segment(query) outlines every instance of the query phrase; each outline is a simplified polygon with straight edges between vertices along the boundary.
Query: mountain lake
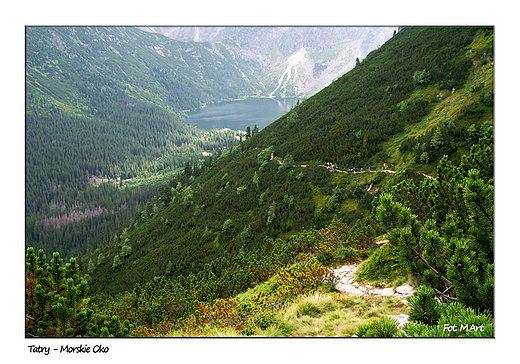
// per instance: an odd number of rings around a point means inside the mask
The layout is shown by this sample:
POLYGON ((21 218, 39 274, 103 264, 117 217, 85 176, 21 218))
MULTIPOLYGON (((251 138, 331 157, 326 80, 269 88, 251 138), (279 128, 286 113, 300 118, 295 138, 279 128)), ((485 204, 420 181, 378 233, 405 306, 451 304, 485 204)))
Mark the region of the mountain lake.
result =
POLYGON ((296 105, 298 98, 246 98, 246 99, 209 104, 202 108, 188 112, 188 117, 182 121, 186 123, 207 131, 214 129, 219 129, 228 128, 234 130, 241 130, 246 131, 248 125, 252 129, 256 126, 261 129, 276 120, 289 111, 296 105))

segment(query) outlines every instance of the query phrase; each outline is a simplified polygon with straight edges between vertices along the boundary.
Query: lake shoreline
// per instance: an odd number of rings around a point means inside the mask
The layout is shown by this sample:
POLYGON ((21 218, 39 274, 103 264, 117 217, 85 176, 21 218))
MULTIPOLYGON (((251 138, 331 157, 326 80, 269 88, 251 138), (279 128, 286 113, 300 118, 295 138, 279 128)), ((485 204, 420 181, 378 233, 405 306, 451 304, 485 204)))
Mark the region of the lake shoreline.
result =
POLYGON ((304 97, 296 96, 288 96, 284 97, 267 95, 261 95, 259 96, 243 96, 239 98, 230 99, 226 99, 218 101, 211 101, 203 104, 201 107, 192 109, 181 110, 182 113, 187 113, 192 112, 203 109, 204 108, 209 105, 221 103, 226 102, 241 101, 251 99, 298 99, 302 100, 303 98, 304 97))
POLYGON ((289 97, 283 98, 279 97, 255 96, 245 96, 240 98, 217 102, 206 103, 203 107, 192 110, 186 111, 182 118, 183 123, 197 127, 202 130, 208 131, 216 129, 226 129, 246 131, 248 125, 252 130, 255 125, 260 129, 268 125, 281 117, 295 107, 301 98, 293 97, 289 97))

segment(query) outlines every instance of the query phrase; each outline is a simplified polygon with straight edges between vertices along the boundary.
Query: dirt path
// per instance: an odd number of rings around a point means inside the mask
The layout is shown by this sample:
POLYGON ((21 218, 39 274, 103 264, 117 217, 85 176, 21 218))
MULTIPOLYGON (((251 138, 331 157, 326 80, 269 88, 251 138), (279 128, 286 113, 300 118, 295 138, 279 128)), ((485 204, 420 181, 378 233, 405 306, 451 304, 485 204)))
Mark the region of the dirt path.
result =
MULTIPOLYGON (((358 263, 353 265, 345 265, 334 269, 334 275, 339 278, 339 282, 336 284, 336 288, 340 291, 346 294, 352 294, 366 296, 374 295, 383 296, 392 296, 398 299, 400 299, 403 304, 408 305, 406 298, 412 295, 416 290, 415 288, 407 284, 402 285, 398 287, 391 287, 382 289, 367 285, 363 285, 355 281, 355 275, 359 265, 358 263)), ((388 315, 396 320, 400 329, 408 322, 408 315, 404 314, 398 315, 388 315)))
POLYGON ((404 300, 415 292, 415 288, 407 284, 397 287, 392 287, 381 289, 368 285, 362 285, 355 281, 355 274, 360 264, 356 264, 352 265, 347 265, 334 269, 334 274, 340 279, 336 286, 337 289, 347 294, 368 295, 391 296, 404 300))
MULTIPOLYGON (((317 165, 319 166, 327 169, 332 172, 338 172, 348 174, 370 173, 376 173, 380 171, 386 173, 397 173, 397 171, 382 168, 379 170, 370 170, 372 169, 365 170, 364 171, 362 167, 361 170, 351 169, 347 170, 343 170, 335 168, 334 165, 317 165)), ((424 177, 435 180, 437 179, 434 177, 421 172, 418 173, 421 173, 424 177)), ((292 167, 309 167, 309 165, 292 165, 292 167)), ((277 161, 281 164, 283 164, 281 160, 277 161)))

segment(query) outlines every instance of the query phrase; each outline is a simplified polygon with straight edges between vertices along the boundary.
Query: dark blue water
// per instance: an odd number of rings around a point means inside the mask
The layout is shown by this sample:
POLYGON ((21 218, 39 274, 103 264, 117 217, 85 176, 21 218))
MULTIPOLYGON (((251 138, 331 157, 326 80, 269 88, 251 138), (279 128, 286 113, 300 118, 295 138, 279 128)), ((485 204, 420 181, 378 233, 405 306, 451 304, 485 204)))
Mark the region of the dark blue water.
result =
POLYGON ((243 100, 222 102, 220 103, 210 104, 203 108, 190 112, 184 122, 195 126, 203 130, 221 129, 226 128, 245 131, 249 125, 252 130, 255 125, 261 129, 276 120, 287 112, 296 105, 298 98, 252 98, 243 100))

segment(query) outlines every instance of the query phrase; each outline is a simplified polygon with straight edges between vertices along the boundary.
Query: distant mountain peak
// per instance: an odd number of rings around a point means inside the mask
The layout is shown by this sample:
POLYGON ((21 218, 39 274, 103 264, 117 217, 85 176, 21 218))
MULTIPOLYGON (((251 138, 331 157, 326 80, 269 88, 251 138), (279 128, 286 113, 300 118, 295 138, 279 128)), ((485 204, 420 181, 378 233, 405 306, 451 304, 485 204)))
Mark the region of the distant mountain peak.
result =
POLYGON ((362 59, 370 52, 388 40, 397 28, 393 27, 238 27, 140 27, 144 31, 162 34, 177 41, 222 44, 233 57, 237 57, 243 66, 240 71, 246 74, 253 72, 265 89, 259 90, 262 96, 309 96, 315 93, 354 67, 356 58, 362 59))

